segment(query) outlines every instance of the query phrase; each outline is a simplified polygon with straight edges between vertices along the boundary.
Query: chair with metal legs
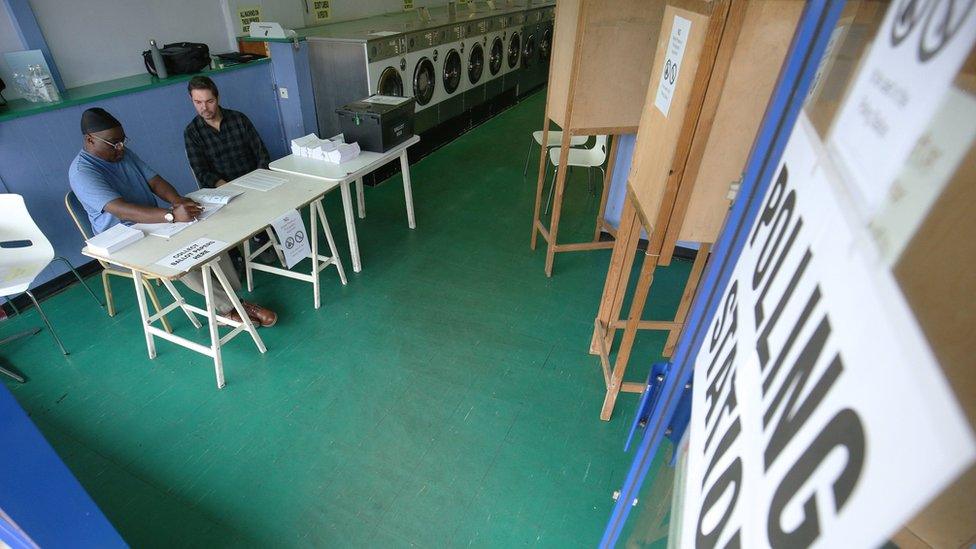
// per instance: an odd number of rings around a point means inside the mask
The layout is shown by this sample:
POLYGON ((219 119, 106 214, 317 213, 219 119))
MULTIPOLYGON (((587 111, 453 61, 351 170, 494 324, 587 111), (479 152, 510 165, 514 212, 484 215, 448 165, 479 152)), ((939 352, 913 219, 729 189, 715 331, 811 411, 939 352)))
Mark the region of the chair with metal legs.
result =
MULTIPOLYGON (((590 191, 594 192, 594 186, 592 178, 592 168, 599 168, 605 180, 605 171, 603 167, 607 154, 607 135, 597 135, 593 148, 569 149, 568 154, 566 169, 574 167, 584 167, 588 169, 590 191)), ((562 147, 556 146, 549 149, 549 162, 554 168, 552 182, 548 195, 545 212, 548 215, 553 196, 557 172, 559 168, 558 164, 562 147)))
MULTIPOLYGON (((64 203, 68 213, 84 240, 91 238, 91 227, 83 207, 73 192, 69 191, 65 196, 64 203)), ((114 317, 116 312, 110 281, 111 276, 123 277, 133 279, 132 272, 98 260, 103 269, 101 275, 107 307, 107 311, 110 317, 114 317)), ((158 297, 149 281, 155 279, 158 285, 158 279, 143 274, 143 285, 156 312, 160 311, 161 307, 158 297)), ((166 317, 162 316, 161 321, 164 328, 168 333, 172 333, 172 329, 166 317)))
MULTIPOLYGON (((55 259, 53 248, 51 244, 35 223, 26 207, 22 196, 15 194, 0 194, 0 297, 5 297, 11 301, 15 296, 26 294, 36 308, 40 317, 48 329, 63 355, 68 353, 38 301, 29 288, 34 279, 55 259)), ((99 305, 104 307, 70 263, 62 257, 56 257, 65 263, 99 305)))
MULTIPOLYGON (((0 339, 0 346, 7 344, 20 339, 32 336, 40 332, 40 328, 32 328, 0 339)), ((12 370, 7 369, 0 365, 0 373, 9 377, 20 383, 25 383, 26 379, 18 373, 12 370)))
MULTIPOLYGON (((528 145, 525 163, 523 171, 523 177, 527 176, 527 170, 531 156, 532 146, 534 141, 538 146, 542 147, 543 131, 533 131, 532 138, 528 145)), ((552 148, 561 146, 562 140, 562 132, 558 130, 551 130, 548 135, 546 147, 547 151, 552 148)), ((585 144, 589 138, 588 136, 570 136, 570 147, 577 147, 585 144)))

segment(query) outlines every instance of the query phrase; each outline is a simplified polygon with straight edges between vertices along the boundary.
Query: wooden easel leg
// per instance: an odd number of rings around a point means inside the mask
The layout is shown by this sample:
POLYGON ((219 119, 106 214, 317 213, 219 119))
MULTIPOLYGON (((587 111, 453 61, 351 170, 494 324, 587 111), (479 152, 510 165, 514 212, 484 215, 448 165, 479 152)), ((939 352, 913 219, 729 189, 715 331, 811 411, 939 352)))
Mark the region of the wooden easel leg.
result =
POLYGON ((613 370, 600 417, 606 422, 610 419, 619 393, 640 322, 653 279, 658 259, 658 255, 646 255, 643 262, 627 320, 622 341, 616 357, 613 370))
POLYGON ((601 200, 597 216, 593 242, 599 242, 602 228, 605 218, 605 213, 609 191, 614 172, 618 140, 617 136, 612 136, 611 140, 606 169, 604 174, 603 187, 601 195, 601 200))
POLYGON ((612 253, 606 281, 597 315, 597 319, 607 330, 605 335, 596 327, 591 339, 590 354, 598 354, 602 344, 609 350, 613 340, 613 332, 609 327, 618 320, 627 286, 633 266, 642 227, 635 207, 628 198, 625 203, 612 253), (603 343, 598 340, 604 338, 603 343))
POLYGON ((550 121, 547 114, 544 119, 542 141, 540 148, 540 157, 534 210, 530 246, 531 250, 535 250, 537 245, 538 230, 537 223, 541 223, 540 217, 540 213, 542 197, 546 176, 546 167, 548 148, 546 145, 548 142, 550 121))
POLYGON ((567 165, 571 132, 564 130, 562 134, 559 161, 556 167, 557 173, 555 179, 555 185, 556 193, 553 202, 553 208, 550 222, 549 237, 545 267, 545 275, 551 278, 555 252, 558 240, 558 230, 561 213, 561 208, 568 169, 567 165))
POLYGON ((699 283, 710 252, 711 244, 707 243, 701 243, 690 273, 674 320, 677 326, 670 331, 662 353, 666 357, 671 357, 681 332, 699 283))

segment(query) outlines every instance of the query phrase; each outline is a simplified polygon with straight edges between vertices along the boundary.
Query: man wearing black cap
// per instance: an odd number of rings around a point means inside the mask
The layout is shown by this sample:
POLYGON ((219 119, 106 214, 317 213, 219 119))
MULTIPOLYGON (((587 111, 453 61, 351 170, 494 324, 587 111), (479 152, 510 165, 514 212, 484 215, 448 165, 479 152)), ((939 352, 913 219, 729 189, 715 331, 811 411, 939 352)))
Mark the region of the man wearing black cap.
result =
MULTIPOLYGON (((191 200, 180 195, 175 188, 126 147, 128 141, 120 122, 103 108, 91 108, 83 113, 81 121, 83 148, 70 165, 68 174, 70 186, 88 214, 94 233, 98 234, 121 222, 137 223, 192 222, 201 212, 200 206, 191 200), (157 197, 170 204, 169 209, 158 206, 157 197)), ((241 301, 251 320, 263 326, 273 326, 277 319, 276 313, 254 304, 241 301)), ((214 284, 214 295, 217 312, 235 320, 240 320, 231 302, 219 283, 214 284)), ((182 276, 181 281, 192 290, 202 294, 204 290, 202 272, 194 271, 182 276)), ((227 277, 236 292, 240 290, 240 282, 233 272, 229 272, 227 277)), ((231 264, 225 253, 220 255, 223 265, 231 264)))

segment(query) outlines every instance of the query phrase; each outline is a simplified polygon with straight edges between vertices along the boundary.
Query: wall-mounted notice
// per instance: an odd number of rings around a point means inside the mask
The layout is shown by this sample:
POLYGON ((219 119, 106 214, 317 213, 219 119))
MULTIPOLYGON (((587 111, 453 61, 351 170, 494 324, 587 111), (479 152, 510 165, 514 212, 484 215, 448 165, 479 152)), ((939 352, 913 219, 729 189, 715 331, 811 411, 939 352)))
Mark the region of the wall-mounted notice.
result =
POLYGON ((260 5, 239 5, 237 11, 239 22, 240 32, 244 35, 249 35, 250 31, 250 24, 254 22, 262 21, 262 9, 260 5))
POLYGON ((318 22, 329 20, 331 15, 331 6, 332 0, 312 0, 312 14, 315 21, 318 22))
POLYGON ((666 52, 666 57, 655 97, 655 105, 667 118, 678 79, 680 67, 682 63, 685 48, 691 28, 691 21, 675 14, 666 52))
POLYGON ((186 272, 198 264, 215 256, 219 251, 227 246, 227 243, 209 238, 200 238, 156 262, 155 264, 186 272))
POLYGON ((308 235, 299 212, 296 210, 292 210, 271 223, 280 242, 286 265, 289 269, 304 259, 311 256, 311 248, 309 242, 308 235))
POLYGON ((413 0, 403 0, 403 10, 406 11, 414 9, 414 4, 413 0))
POLYGON ((864 217, 871 217, 881 205, 892 183, 941 102, 942 98, 976 41, 976 9, 973 2, 897 0, 892 3, 833 126, 828 143, 839 162, 839 167, 851 184, 851 189, 864 217))
POLYGON ((842 188, 821 162, 823 150, 809 121, 801 114, 729 281, 696 358, 681 541, 687 547, 878 547, 964 469, 976 455, 972 433, 886 265, 876 260, 863 226, 840 198, 842 188))

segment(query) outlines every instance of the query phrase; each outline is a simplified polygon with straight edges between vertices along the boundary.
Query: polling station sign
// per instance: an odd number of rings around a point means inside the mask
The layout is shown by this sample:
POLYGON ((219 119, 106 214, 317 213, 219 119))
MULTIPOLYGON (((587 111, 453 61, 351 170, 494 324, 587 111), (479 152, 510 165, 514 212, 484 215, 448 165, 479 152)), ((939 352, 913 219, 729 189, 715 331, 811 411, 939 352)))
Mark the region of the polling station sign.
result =
POLYGON ((869 251, 870 235, 845 195, 810 122, 801 114, 770 185, 696 358, 690 440, 680 539, 683 547, 872 547, 883 542, 970 463, 976 454, 972 433, 885 263, 869 251))

